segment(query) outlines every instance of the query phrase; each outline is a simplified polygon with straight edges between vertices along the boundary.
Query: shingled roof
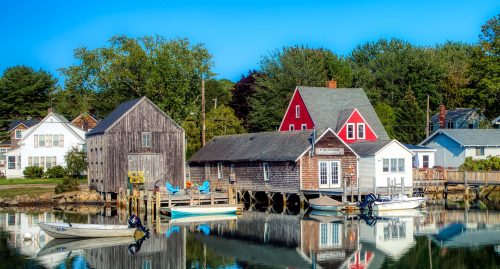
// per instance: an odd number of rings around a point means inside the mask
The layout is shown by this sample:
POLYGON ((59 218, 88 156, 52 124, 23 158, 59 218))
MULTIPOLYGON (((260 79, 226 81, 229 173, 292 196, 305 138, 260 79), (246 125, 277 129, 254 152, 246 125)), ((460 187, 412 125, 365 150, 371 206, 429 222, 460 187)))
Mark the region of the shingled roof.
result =
POLYGON ((358 155, 363 156, 368 156, 373 155, 390 143, 393 141, 391 140, 378 140, 380 141, 370 142, 361 142, 350 144, 351 147, 358 155))
POLYGON ((13 130, 15 128, 21 124, 25 125, 28 129, 29 128, 33 126, 40 122, 39 120, 14 120, 9 124, 8 128, 9 132, 13 130))
MULTIPOLYGON (((446 114, 445 119, 447 121, 455 121, 465 116, 469 116, 476 111, 479 112, 479 108, 457 108, 453 110, 446 110, 446 114)), ((435 113, 431 118, 431 122, 438 122, 439 120, 439 113, 435 113)))
POLYGON ((295 161, 310 145, 308 138, 311 136, 312 130, 301 130, 299 131, 275 132, 264 132, 222 136, 218 136, 213 139, 190 158, 188 162, 207 162, 228 161, 232 162, 247 161, 295 161))
POLYGON ((439 134, 445 135, 449 137, 464 147, 473 146, 487 146, 500 147, 500 129, 439 129, 419 144, 425 146, 428 141, 439 134))
POLYGON ((389 136, 383 126, 363 89, 359 88, 337 88, 309 87, 299 86, 297 88, 317 129, 325 130, 328 128, 337 129, 339 122, 344 119, 346 114, 356 108, 374 131, 380 140, 390 140, 389 136))
POLYGON ((105 133, 105 131, 117 121, 128 111, 138 103, 145 97, 141 97, 143 98, 139 98, 128 101, 121 104, 114 110, 94 128, 88 132, 87 131, 86 137, 90 137, 91 136, 105 133))

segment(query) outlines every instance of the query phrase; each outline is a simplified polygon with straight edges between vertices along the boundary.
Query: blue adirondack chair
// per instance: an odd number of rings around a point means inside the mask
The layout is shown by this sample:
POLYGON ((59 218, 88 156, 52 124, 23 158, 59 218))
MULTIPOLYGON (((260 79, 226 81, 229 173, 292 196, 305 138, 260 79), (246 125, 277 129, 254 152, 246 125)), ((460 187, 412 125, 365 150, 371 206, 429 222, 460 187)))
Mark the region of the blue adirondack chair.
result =
POLYGON ((210 192, 210 183, 207 179, 206 181, 204 181, 202 185, 198 187, 198 191, 202 194, 206 194, 210 192))
POLYGON ((173 195, 174 194, 176 194, 180 190, 179 186, 177 186, 175 187, 170 184, 171 183, 167 181, 166 183, 166 187, 168 192, 173 195))

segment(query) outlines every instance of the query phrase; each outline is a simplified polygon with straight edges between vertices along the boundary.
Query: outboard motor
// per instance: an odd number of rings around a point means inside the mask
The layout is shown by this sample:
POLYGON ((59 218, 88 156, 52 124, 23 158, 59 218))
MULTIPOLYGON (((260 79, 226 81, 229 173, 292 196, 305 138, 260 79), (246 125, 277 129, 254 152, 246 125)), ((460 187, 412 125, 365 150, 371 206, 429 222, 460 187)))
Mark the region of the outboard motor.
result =
POLYGON ((371 193, 367 195, 364 200, 358 203, 358 207, 362 210, 367 207, 368 207, 369 211, 373 211, 372 210, 373 203, 377 200, 377 197, 372 193, 371 193))
POLYGON ((133 214, 128 221, 128 226, 131 228, 135 228, 149 235, 149 230, 145 227, 143 226, 141 221, 140 218, 133 214))

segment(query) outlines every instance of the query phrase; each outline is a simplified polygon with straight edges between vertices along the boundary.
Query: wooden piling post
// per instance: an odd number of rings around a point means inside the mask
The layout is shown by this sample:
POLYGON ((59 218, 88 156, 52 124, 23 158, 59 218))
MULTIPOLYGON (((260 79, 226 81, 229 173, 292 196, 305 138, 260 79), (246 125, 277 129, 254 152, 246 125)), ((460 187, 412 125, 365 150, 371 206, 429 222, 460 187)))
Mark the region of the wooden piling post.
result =
POLYGON ((343 188, 342 199, 342 203, 346 203, 347 201, 346 186, 346 177, 343 177, 343 188))
POLYGON ((130 211, 130 191, 128 188, 125 193, 126 204, 125 202, 125 204, 127 213, 131 212, 130 211))
POLYGON ((286 212, 287 206, 287 195, 284 193, 282 193, 283 205, 283 212, 286 212))
POLYGON ((468 181, 468 177, 467 170, 465 170, 464 173, 464 188, 465 186, 464 193, 464 199, 467 200, 468 200, 469 196, 469 190, 468 181))
POLYGON ((157 191, 155 195, 155 200, 156 206, 155 211, 155 215, 159 217, 160 210, 161 204, 161 195, 159 191, 157 191))

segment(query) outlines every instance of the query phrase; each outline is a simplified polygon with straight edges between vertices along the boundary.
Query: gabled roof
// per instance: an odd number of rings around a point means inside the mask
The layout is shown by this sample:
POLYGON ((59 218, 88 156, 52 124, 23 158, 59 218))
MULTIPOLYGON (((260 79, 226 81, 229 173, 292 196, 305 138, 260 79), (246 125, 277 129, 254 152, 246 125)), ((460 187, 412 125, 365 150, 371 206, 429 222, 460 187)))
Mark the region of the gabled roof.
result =
POLYGON ((491 121, 491 122, 493 125, 497 125, 500 124, 500 116, 498 116, 498 117, 491 121))
POLYGON ((459 144, 463 147, 478 146, 485 146, 500 147, 500 129, 439 129, 419 144, 420 145, 424 145, 435 137, 439 134, 442 134, 447 136, 459 144))
POLYGON ((361 142, 350 144, 351 147, 358 155, 363 156, 368 156, 375 155, 390 144, 394 143, 398 144, 413 155, 414 153, 412 152, 406 147, 401 143, 396 140, 378 140, 380 141, 366 142, 361 142))
MULTIPOLYGON (((469 117, 472 113, 477 112, 480 110, 477 108, 457 108, 453 110, 446 110, 446 114, 445 119, 447 121, 455 121, 463 117, 469 117)), ((431 122, 438 122, 439 120, 439 113, 435 113, 431 118, 431 122)))
POLYGON ((82 113, 72 120, 71 122, 74 122, 80 118, 84 116, 88 116, 96 122, 98 122, 100 121, 90 114, 86 112, 84 112, 82 113))
POLYGON ((297 88, 317 129, 337 128, 340 120, 344 118, 341 114, 344 115, 351 109, 356 108, 377 135, 379 139, 386 140, 390 139, 387 133, 363 89, 359 88, 336 88, 310 87, 298 86, 297 88))
POLYGON ((24 137, 17 143, 21 143, 30 135, 42 124, 51 116, 55 118, 66 128, 79 140, 83 143, 85 143, 84 137, 77 133, 82 130, 80 130, 72 125, 70 123, 65 117, 59 114, 52 112, 50 112, 47 116, 38 123, 28 129, 28 133, 22 136, 24 137))
POLYGON ((403 144, 405 147, 413 151, 416 150, 425 150, 436 151, 436 149, 424 146, 409 144, 403 144))
POLYGON ((228 161, 236 162, 241 161, 295 161, 310 145, 308 139, 311 136, 312 130, 302 130, 298 131, 276 132, 267 132, 242 134, 222 136, 218 136, 214 138, 206 145, 193 155, 188 162, 205 162, 228 161))
POLYGON ((105 131, 113 125, 124 115, 141 101, 144 97, 140 98, 139 98, 128 101, 121 104, 114 110, 95 127, 85 135, 88 137, 92 136, 105 133, 105 131))
POLYGON ((38 120, 15 120, 11 122, 8 127, 8 132, 10 132, 14 129, 18 127, 18 126, 22 124, 23 125, 28 128, 29 128, 35 125, 39 122, 41 122, 38 120))
POLYGON ((335 132, 339 132, 345 124, 355 110, 355 108, 348 108, 340 111, 337 123, 335 130, 335 132))

